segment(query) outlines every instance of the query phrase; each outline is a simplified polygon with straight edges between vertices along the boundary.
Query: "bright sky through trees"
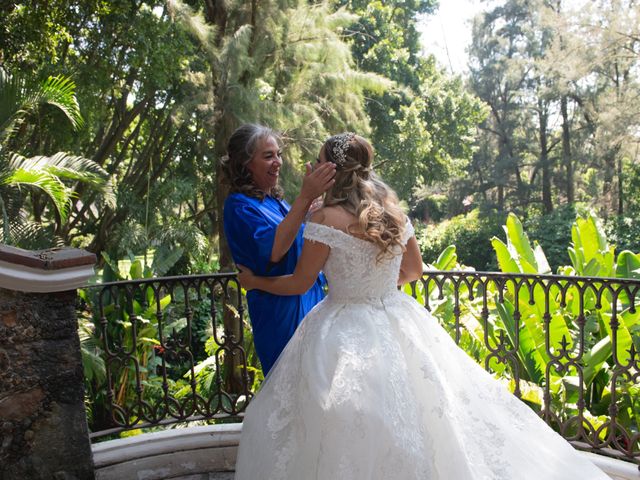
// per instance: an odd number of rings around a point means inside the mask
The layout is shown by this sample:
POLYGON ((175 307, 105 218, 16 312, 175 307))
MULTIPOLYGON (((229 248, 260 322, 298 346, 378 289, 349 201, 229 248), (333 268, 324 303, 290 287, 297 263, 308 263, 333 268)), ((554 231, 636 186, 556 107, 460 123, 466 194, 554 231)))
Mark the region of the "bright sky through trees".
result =
MULTIPOLYGON (((434 15, 426 15, 418 22, 418 27, 422 35, 422 41, 424 52, 435 56, 441 65, 454 74, 466 74, 468 59, 466 50, 471 40, 472 19, 475 15, 484 10, 488 10, 495 4, 499 4, 499 0, 490 1, 470 0, 440 0, 440 4, 434 15)), ((587 0, 563 0, 564 8, 579 9, 587 0)))
POLYGON ((476 0, 441 0, 440 5, 434 15, 424 16, 419 23, 419 28, 422 34, 422 40, 425 53, 435 55, 440 64, 454 73, 460 74, 467 72, 467 56, 466 49, 471 40, 471 22, 474 16, 484 8, 487 8, 487 3, 476 0))

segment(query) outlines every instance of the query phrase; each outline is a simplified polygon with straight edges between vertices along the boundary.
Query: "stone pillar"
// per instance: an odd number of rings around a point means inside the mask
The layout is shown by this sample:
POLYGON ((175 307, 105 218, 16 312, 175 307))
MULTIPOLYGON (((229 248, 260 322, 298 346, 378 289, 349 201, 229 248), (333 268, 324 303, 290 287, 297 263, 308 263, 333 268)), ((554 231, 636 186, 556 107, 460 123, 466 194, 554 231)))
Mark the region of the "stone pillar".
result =
POLYGON ((75 308, 76 302, 76 288, 84 285, 93 274, 95 255, 76 249, 55 249, 36 252, 0 245, 0 480, 82 480, 95 478, 84 403, 83 374, 75 308))

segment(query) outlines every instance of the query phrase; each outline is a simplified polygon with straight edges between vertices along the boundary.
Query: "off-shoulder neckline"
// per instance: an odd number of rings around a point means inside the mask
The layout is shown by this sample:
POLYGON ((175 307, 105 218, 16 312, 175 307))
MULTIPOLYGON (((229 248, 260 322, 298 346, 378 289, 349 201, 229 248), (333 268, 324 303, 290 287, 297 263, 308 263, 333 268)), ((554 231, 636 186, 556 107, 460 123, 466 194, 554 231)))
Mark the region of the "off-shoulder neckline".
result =
POLYGON ((338 228, 328 225, 315 222, 310 222, 310 221, 305 224, 308 225, 313 225, 323 227, 340 234, 345 237, 351 238, 364 243, 368 245, 377 246, 373 242, 353 235, 346 232, 338 228))
MULTIPOLYGON (((377 246, 374 242, 355 236, 344 231, 338 228, 328 225, 316 222, 308 221, 305 225, 311 225, 320 226, 330 230, 336 232, 345 237, 354 239, 361 243, 373 246, 377 246)), ((406 221, 410 228, 412 228, 411 222, 407 216, 406 221)), ((405 239, 405 245, 408 240, 410 238, 405 239)))

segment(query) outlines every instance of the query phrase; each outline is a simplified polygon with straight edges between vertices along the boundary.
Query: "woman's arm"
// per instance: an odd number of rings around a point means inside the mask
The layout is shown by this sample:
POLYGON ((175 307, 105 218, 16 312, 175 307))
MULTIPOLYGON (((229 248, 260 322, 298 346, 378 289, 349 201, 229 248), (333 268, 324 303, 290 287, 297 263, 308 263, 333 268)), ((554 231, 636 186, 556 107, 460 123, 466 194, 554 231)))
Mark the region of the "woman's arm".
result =
POLYGON ((277 295, 300 295, 308 291, 316 280, 321 270, 325 263, 330 251, 330 247, 322 243, 305 239, 301 255, 299 259, 293 274, 275 277, 262 277, 256 276, 247 268, 241 265, 238 265, 239 272, 238 277, 242 286, 247 290, 258 289, 277 295))
POLYGON ((289 250, 295 239, 309 209, 313 201, 331 187, 334 183, 335 169, 335 164, 330 162, 326 162, 311 170, 311 165, 307 164, 307 170, 300 193, 293 203, 289 212, 277 228, 271 253, 270 261, 275 263, 281 260, 289 250))
POLYGON ((408 241, 406 245, 406 250, 403 255, 401 263, 398 285, 401 285, 420 279, 423 272, 423 267, 421 255, 416 237, 412 236, 408 241))

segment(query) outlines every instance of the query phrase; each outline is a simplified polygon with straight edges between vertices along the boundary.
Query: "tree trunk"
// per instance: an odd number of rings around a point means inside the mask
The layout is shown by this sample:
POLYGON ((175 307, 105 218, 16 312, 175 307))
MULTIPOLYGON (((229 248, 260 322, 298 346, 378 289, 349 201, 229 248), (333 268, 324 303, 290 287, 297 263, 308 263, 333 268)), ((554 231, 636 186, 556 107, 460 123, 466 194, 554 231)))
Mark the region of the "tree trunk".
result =
POLYGON ((575 196, 574 189, 574 169, 571 154, 571 150, 569 121, 567 107, 567 96, 563 95, 561 99, 562 131, 562 157, 566 172, 566 189, 567 203, 570 204, 574 203, 575 196))
POLYGON ((504 208, 504 186, 501 184, 499 184, 497 189, 498 191, 498 197, 497 201, 498 205, 498 210, 503 212, 504 208))
MULTIPOLYGON (((228 187, 223 183, 222 168, 220 160, 226 152, 226 144, 233 130, 238 126, 231 112, 223 108, 226 85, 220 81, 220 74, 212 65, 213 89, 213 94, 216 107, 214 113, 214 155, 216 162, 216 222, 218 233, 218 248, 220 271, 235 271, 235 267, 224 232, 223 223, 223 214, 224 202, 228 194, 228 187)), ((227 393, 234 394, 241 394, 246 392, 246 386, 244 380, 246 373, 245 365, 246 359, 243 348, 243 327, 241 319, 237 317, 233 309, 225 306, 223 313, 223 323, 226 341, 226 347, 224 388, 227 393)), ((216 43, 220 45, 226 33, 227 25, 227 8, 225 2, 218 0, 207 0, 206 5, 206 18, 208 22, 218 27, 217 33, 218 37, 216 43)), ((231 303, 237 294, 236 290, 230 284, 227 292, 231 303)))
POLYGON ((608 151, 604 157, 603 188, 603 200, 602 204, 603 214, 605 218, 608 218, 610 213, 615 210, 616 198, 615 192, 614 177, 616 170, 616 154, 612 151, 608 151))
POLYGON ((617 159, 617 169, 616 167, 617 173, 617 214, 622 216, 624 212, 623 197, 623 181, 622 160, 622 156, 618 154, 617 159))
POLYGON ((543 209, 545 214, 551 213, 553 209, 551 186, 551 168, 549 160, 547 129, 547 120, 546 107, 540 99, 538 103, 539 127, 539 142, 540 152, 539 156, 542 175, 542 195, 543 209))

